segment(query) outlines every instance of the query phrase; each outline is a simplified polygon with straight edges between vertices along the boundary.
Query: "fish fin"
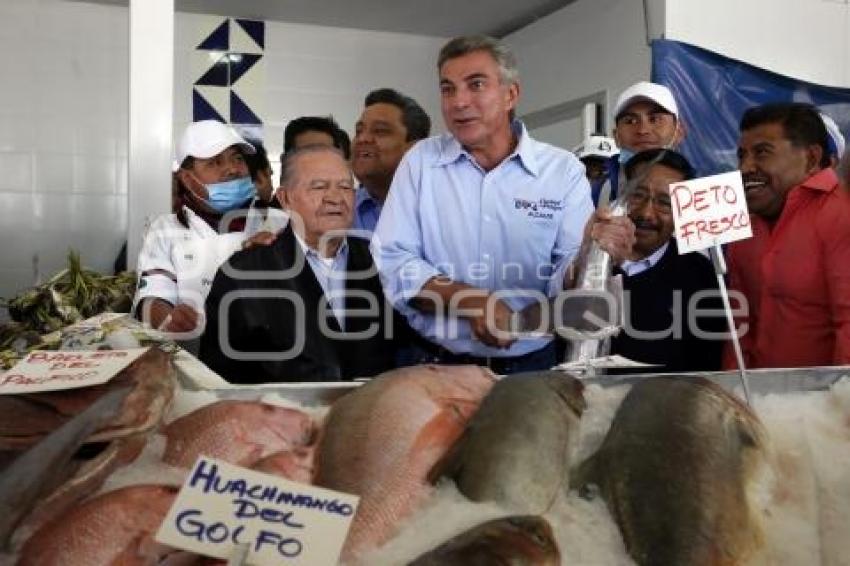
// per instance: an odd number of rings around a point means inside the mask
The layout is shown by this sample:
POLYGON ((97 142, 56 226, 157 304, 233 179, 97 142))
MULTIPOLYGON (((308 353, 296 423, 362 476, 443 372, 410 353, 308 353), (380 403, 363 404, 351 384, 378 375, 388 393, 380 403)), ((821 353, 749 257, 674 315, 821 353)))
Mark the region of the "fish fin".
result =
POLYGON ((470 399, 457 397, 441 397, 441 403, 450 410, 453 417, 459 422, 466 424, 477 411, 480 405, 480 401, 474 401, 470 399))
POLYGON ((759 443, 751 430, 742 423, 739 422, 737 429, 739 440, 742 446, 750 448, 754 448, 758 447, 759 443))
POLYGON ((548 385, 565 403, 573 412, 576 416, 580 418, 587 407, 587 403, 583 394, 585 386, 582 382, 571 375, 557 373, 553 380, 549 380, 548 385))
POLYGON ((427 481, 434 486, 441 477, 454 477, 459 474, 463 466, 463 457, 469 436, 468 428, 458 439, 443 455, 432 467, 427 476, 427 481))

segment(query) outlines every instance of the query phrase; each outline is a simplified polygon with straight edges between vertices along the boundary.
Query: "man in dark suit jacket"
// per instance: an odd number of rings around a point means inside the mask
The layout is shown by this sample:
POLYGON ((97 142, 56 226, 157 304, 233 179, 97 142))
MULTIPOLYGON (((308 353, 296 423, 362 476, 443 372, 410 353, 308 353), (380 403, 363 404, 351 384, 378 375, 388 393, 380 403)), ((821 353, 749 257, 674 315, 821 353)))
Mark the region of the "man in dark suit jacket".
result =
POLYGON ((722 343, 720 335, 725 329, 722 307, 715 273, 709 260, 700 253, 679 254, 673 234, 673 219, 668 184, 693 179, 693 168, 684 157, 672 150, 652 149, 636 154, 626 165, 626 179, 638 179, 635 189, 629 194, 629 215, 635 225, 635 241, 632 256, 614 271, 622 274, 626 301, 627 327, 612 341, 611 352, 634 360, 659 365, 646 371, 676 372, 720 370, 722 343), (713 310, 712 314, 690 317, 689 311, 697 313, 694 309, 713 310))
POLYGON ((200 359, 227 380, 234 383, 249 383, 340 380, 377 374, 393 366, 394 351, 391 328, 387 328, 387 307, 366 240, 344 235, 352 223, 355 186, 348 164, 336 149, 324 147, 309 147, 286 155, 282 165, 281 186, 277 193, 282 206, 291 216, 289 224, 271 245, 254 247, 237 253, 217 273, 206 303, 206 328, 201 342, 200 359))

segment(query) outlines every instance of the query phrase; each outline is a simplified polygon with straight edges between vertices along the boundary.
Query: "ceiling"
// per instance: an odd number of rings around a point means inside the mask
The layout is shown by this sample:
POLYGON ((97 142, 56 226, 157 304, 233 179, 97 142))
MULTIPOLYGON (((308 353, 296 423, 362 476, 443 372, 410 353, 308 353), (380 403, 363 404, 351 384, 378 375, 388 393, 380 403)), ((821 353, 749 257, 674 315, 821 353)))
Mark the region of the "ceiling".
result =
MULTIPOLYGON (((480 0, 474 1, 440 0, 174 0, 177 11, 266 20, 274 20, 296 23, 417 34, 444 37, 480 33, 501 37, 525 26, 575 1, 571 0, 480 0)), ((129 0, 71 0, 114 5, 127 5, 129 0)))

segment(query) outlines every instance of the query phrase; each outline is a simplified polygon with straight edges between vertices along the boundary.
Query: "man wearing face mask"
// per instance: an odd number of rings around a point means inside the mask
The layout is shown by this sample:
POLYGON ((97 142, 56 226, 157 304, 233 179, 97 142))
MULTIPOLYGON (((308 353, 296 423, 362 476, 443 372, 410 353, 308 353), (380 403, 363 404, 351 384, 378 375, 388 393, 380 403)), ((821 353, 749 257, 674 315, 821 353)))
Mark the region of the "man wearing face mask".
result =
MULTIPOLYGON (((750 108, 741 119, 738 155, 754 237, 729 244, 727 251, 730 287, 742 292, 747 299, 748 313, 737 321, 749 325, 740 341, 746 367, 801 367, 850 364, 850 201, 850 195, 840 187, 836 172, 831 168, 826 129, 815 107, 801 103, 779 103, 750 108)), ((723 365, 730 369, 738 366, 732 349, 727 347, 723 365)))
POLYGON ((230 127, 218 121, 208 120, 189 124, 183 134, 177 148, 176 170, 173 177, 173 213, 155 218, 147 231, 137 265, 139 280, 133 310, 140 319, 161 330, 183 334, 182 338, 192 338, 197 332, 205 299, 218 266, 238 249, 244 237, 245 215, 231 214, 251 205, 256 193, 245 159, 245 154, 254 154, 255 149, 230 127))
POLYGON ((680 118, 677 104, 670 90, 664 85, 642 81, 631 86, 620 94, 614 109, 615 123, 613 135, 620 152, 606 161, 606 174, 607 180, 603 183, 594 184, 592 188, 592 200, 596 206, 604 186, 610 185, 610 201, 615 200, 619 188, 625 181, 624 166, 638 152, 660 148, 676 148, 685 137, 685 127, 680 118))

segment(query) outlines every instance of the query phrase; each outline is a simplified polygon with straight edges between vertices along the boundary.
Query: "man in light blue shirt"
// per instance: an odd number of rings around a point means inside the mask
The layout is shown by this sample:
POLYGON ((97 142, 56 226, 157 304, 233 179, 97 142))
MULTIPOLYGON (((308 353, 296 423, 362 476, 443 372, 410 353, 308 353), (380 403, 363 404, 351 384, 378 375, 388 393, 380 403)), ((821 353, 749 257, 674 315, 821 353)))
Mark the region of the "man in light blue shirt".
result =
POLYGON ((365 236, 371 235, 378 221, 395 172, 403 156, 418 140, 428 137, 430 130, 430 118, 415 100, 391 88, 381 88, 371 91, 365 98, 363 111, 355 127, 355 135, 353 140, 352 169, 360 184, 355 199, 353 228, 365 236))
POLYGON ((551 336, 517 338, 507 333, 513 312, 558 293, 571 279, 570 264, 579 251, 585 232, 618 260, 628 255, 634 240, 634 228, 629 219, 600 212, 585 230, 593 211, 589 186, 579 161, 567 151, 533 140, 513 115, 520 94, 515 60, 508 49, 492 38, 479 36, 455 38, 442 48, 438 61, 443 115, 449 134, 424 140, 408 151, 398 168, 371 245, 387 297, 419 335, 405 362, 477 363, 503 373, 550 368, 556 361, 551 336))

